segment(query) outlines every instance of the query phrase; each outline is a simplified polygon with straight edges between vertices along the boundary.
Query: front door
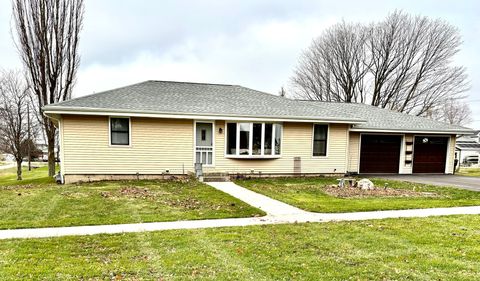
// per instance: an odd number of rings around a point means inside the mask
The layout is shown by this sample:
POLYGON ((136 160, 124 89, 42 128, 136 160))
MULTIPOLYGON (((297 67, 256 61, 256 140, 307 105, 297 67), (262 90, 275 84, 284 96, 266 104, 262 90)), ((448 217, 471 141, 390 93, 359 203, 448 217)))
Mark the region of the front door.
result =
POLYGON ((213 164, 213 123, 207 122, 195 122, 195 163, 201 163, 207 166, 213 164))

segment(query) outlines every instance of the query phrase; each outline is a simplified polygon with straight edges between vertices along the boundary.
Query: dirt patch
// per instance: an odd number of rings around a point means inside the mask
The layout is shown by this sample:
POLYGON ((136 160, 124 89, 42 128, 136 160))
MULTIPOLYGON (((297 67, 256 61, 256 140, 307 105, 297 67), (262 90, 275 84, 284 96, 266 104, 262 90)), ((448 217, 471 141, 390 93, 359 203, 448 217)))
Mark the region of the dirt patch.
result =
POLYGON ((202 207, 202 201, 192 198, 187 198, 183 199, 176 199, 168 200, 164 202, 165 204, 172 207, 176 207, 190 209, 198 209, 202 207))
POLYGON ((107 191, 103 191, 99 194, 104 198, 117 199, 124 197, 128 198, 141 199, 154 199, 158 196, 157 195, 156 193, 149 190, 148 188, 132 186, 126 186, 115 192, 107 191))
POLYGON ((60 193, 61 195, 66 197, 78 199, 76 198, 85 198, 89 196, 89 194, 85 192, 66 191, 65 191, 60 193))
POLYGON ((32 189, 37 187, 31 184, 27 184, 25 185, 18 185, 4 186, 0 187, 0 190, 10 190, 27 189, 32 189))
POLYGON ((383 188, 378 188, 371 190, 363 190, 359 188, 349 187, 342 188, 335 186, 327 186, 323 189, 326 194, 336 197, 345 198, 351 198, 374 197, 425 197, 434 198, 441 197, 440 195, 432 192, 421 192, 410 190, 405 189, 383 188))

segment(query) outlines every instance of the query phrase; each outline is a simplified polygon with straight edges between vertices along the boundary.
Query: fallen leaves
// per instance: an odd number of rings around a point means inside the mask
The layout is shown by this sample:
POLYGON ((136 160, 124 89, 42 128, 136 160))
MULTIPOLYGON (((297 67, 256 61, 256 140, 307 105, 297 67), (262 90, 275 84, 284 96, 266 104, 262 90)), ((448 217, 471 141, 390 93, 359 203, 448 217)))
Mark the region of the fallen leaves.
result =
POLYGON ((363 190, 359 188, 352 187, 348 187, 342 188, 334 186, 325 186, 323 189, 326 194, 333 196, 343 198, 351 198, 374 197, 431 197, 441 197, 439 194, 431 192, 420 192, 412 190, 405 189, 385 188, 378 188, 371 190, 363 190))

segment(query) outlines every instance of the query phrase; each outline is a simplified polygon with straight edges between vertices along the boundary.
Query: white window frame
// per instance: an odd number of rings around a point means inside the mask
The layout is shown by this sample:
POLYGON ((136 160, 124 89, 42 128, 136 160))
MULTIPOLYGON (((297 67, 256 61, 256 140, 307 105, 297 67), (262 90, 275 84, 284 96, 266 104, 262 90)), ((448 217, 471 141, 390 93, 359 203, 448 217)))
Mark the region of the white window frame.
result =
POLYGON ((328 158, 329 154, 330 135, 330 124, 326 123, 313 123, 312 128, 311 147, 311 157, 314 158, 328 158), (327 126, 327 131, 326 148, 326 152, 325 156, 314 156, 314 149, 315 125, 322 125, 327 126))
POLYGON ((225 143, 224 158, 243 158, 252 159, 261 158, 265 159, 278 158, 282 158, 283 148, 283 140, 284 128, 283 123, 277 122, 273 122, 255 121, 251 122, 239 121, 226 121, 225 124, 225 143), (249 124, 249 155, 239 155, 240 139, 240 123, 245 123, 249 124), (261 155, 253 155, 253 125, 254 123, 262 125, 261 132, 261 155), (227 154, 228 138, 228 124, 235 123, 236 125, 236 154, 227 154), (265 155, 264 151, 265 129, 265 124, 267 123, 272 124, 272 154, 265 155), (275 130, 276 132, 275 124, 281 125, 282 128, 280 138, 280 154, 275 154, 275 130))
POLYGON ((215 121, 209 120, 194 120, 193 133, 194 142, 193 149, 193 164, 197 163, 196 162, 196 160, 197 144, 196 146, 197 140, 196 142, 197 137, 196 132, 197 132, 196 127, 197 123, 208 123, 212 124, 212 164, 204 164, 201 166, 206 167, 215 167, 215 152, 216 148, 215 143, 215 133, 216 135, 215 126, 215 121))
POLYGON ((132 147, 132 132, 131 117, 127 116, 109 116, 108 121, 108 126, 109 146, 112 147, 121 147, 128 148, 132 147), (111 135, 112 137, 111 124, 111 120, 112 118, 117 119, 128 119, 129 123, 129 143, 128 145, 120 144, 112 144, 111 135))

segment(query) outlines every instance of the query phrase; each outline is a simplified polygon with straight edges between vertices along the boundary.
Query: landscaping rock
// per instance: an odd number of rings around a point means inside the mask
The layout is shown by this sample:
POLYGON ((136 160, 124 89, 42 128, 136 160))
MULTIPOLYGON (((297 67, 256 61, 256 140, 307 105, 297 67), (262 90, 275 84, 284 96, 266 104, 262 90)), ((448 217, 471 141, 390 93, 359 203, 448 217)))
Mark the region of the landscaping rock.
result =
POLYGON ((365 179, 365 178, 358 181, 357 185, 360 189, 365 190, 371 190, 375 189, 373 182, 368 179, 365 179))

